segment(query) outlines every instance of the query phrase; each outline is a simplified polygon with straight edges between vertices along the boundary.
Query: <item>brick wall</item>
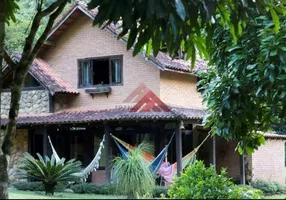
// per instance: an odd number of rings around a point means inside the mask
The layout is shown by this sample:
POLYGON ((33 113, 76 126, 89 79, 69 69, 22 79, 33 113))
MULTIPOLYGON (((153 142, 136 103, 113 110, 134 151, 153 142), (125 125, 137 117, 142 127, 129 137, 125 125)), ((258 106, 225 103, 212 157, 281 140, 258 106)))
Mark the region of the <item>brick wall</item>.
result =
POLYGON ((94 184, 105 184, 105 170, 96 170, 98 171, 93 171, 92 174, 92 181, 90 181, 94 184))
POLYGON ((85 16, 79 16, 75 22, 73 22, 57 40, 55 46, 50 49, 45 55, 43 59, 48 62, 51 66, 62 78, 70 83, 73 87, 77 88, 78 82, 78 67, 77 60, 82 58, 108 56, 115 55, 123 55, 123 86, 113 86, 111 93, 108 97, 105 94, 95 95, 93 99, 90 95, 85 93, 84 89, 79 89, 80 93, 76 98, 69 99, 69 107, 77 107, 102 108, 112 106, 119 104, 137 87, 143 82, 158 95, 160 90, 159 69, 154 65, 146 61, 143 57, 139 56, 133 57, 131 52, 126 51, 126 46, 123 42, 116 39, 111 33, 92 26, 92 20, 85 16))
POLYGON ((232 177, 235 180, 239 180, 240 174, 240 159, 239 155, 235 150, 235 148, 237 144, 235 141, 229 141, 229 142, 221 138, 217 137, 216 138, 216 164, 217 170, 219 170, 223 167, 228 169, 227 170, 228 176, 232 177))
POLYGON ((252 155, 253 180, 275 181, 281 184, 285 184, 285 152, 284 147, 285 141, 283 140, 267 139, 264 145, 260 146, 252 155))
POLYGON ((196 87, 196 83, 197 79, 195 76, 185 74, 163 71, 161 72, 160 73, 160 97, 162 100, 164 102, 171 105, 187 107, 196 108, 203 108, 201 96, 201 94, 197 91, 196 87))

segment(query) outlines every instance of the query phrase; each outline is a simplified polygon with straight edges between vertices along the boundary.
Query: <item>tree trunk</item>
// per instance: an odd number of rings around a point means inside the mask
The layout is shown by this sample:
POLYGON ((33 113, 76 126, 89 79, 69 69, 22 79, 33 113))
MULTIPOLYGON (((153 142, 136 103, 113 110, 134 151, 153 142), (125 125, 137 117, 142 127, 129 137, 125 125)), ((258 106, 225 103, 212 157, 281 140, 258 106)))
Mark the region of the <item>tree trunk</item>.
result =
POLYGON ((7 173, 8 166, 8 162, 6 157, 3 153, 0 157, 0 199, 8 199, 8 171, 7 173))
MULTIPOLYGON (((8 199, 8 171, 7 173, 8 161, 6 156, 3 152, 1 148, 3 142, 2 140, 3 136, 2 138, 0 135, 0 199, 8 199)), ((2 84, 2 66, 4 54, 4 46, 5 28, 5 9, 4 11, 5 3, 7 1, 0 1, 0 87, 2 84)), ((1 136, 1 86, 0 88, 0 134, 1 136)))
POLYGON ((45 194, 48 195, 54 195, 55 188, 56 184, 54 183, 50 184, 46 183, 44 184, 45 186, 45 194))

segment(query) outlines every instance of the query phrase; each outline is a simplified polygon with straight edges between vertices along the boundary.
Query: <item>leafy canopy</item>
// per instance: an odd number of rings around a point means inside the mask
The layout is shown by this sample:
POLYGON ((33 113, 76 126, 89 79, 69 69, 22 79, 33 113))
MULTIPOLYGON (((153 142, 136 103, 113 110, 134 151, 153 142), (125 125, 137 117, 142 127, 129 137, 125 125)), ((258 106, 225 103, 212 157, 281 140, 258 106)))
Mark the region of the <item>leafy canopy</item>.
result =
POLYGON ((235 45, 231 40, 229 31, 221 26, 216 29, 212 42, 209 49, 211 66, 208 71, 200 74, 202 79, 199 83, 204 100, 210 113, 205 120, 205 124, 213 129, 215 134, 230 139, 238 139, 240 142, 239 152, 243 151, 243 147, 245 147, 244 151, 248 154, 253 152, 259 145, 264 143, 264 138, 261 134, 257 134, 257 131, 268 131, 274 124, 282 126, 286 124, 286 39, 285 35, 286 29, 286 24, 285 17, 281 18, 280 31, 277 33, 273 32, 275 25, 271 19, 264 16, 256 16, 243 31, 241 36, 235 45))
POLYGON ((122 22, 120 38, 128 33, 128 39, 127 48, 129 49, 134 45, 133 55, 137 55, 146 44, 146 53, 150 54, 152 50, 155 56, 165 46, 169 54, 174 56, 180 48, 186 53, 187 59, 192 57, 193 65, 197 49, 199 54, 208 57, 209 53, 205 50, 211 40, 212 36, 217 25, 224 25, 228 27, 234 42, 248 23, 251 13, 249 13, 249 7, 257 12, 265 15, 270 12, 275 24, 275 29, 279 30, 279 21, 276 13, 281 13, 285 14, 284 6, 285 0, 280 1, 270 0, 267 1, 263 0, 216 0, 159 0, 121 1, 103 0, 93 0, 88 4, 89 10, 98 7, 98 13, 94 20, 94 25, 106 25, 113 23, 122 22), (223 16, 219 19, 215 19, 217 15, 223 16))

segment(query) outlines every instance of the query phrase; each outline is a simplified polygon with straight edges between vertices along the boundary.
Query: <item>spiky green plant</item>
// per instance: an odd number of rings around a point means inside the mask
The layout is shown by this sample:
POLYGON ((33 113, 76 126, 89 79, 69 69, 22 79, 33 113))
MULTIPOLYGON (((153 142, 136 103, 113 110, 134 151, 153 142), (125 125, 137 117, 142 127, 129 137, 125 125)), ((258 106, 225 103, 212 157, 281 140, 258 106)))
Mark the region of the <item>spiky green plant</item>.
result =
POLYGON ((125 194, 129 197, 133 198, 137 196, 141 196, 147 193, 152 193, 155 187, 155 180, 150 170, 147 165, 143 160, 141 156, 141 151, 148 151, 149 147, 150 147, 147 143, 143 142, 137 148, 134 152, 129 152, 127 160, 122 157, 116 157, 113 161, 113 179, 117 184, 117 188, 121 193, 125 194))
POLYGON ((37 154, 39 160, 37 160, 32 156, 28 153, 25 153, 21 164, 18 169, 26 173, 18 173, 19 177, 24 178, 32 178, 42 182, 45 188, 46 195, 53 195, 55 187, 59 182, 74 181, 78 180, 81 177, 75 176, 75 172, 76 173, 81 171, 81 162, 74 159, 68 160, 70 161, 65 162, 65 158, 61 159, 57 164, 55 158, 52 154, 51 158, 47 157, 43 158, 40 154, 37 154))

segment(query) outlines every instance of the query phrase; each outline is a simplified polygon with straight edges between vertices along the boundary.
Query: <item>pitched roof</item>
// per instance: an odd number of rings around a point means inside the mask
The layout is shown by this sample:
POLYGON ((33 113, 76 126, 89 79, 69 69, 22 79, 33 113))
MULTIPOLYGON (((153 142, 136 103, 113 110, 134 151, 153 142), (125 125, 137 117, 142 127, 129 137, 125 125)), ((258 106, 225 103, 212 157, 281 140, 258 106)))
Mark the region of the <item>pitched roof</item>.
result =
POLYGON ((70 86, 71 85, 64 80, 52 69, 48 63, 43 60, 39 58, 35 58, 29 70, 30 73, 44 86, 49 90, 52 95, 56 94, 57 93, 65 93, 76 94, 80 93, 77 90, 70 86))
MULTIPOLYGON (((185 120, 189 119, 201 121, 205 115, 205 113, 203 110, 191 109, 185 108, 171 107, 169 112, 156 112, 152 111, 146 112, 130 112, 130 108, 124 107, 126 108, 101 109, 103 110, 89 109, 73 109, 61 111, 56 113, 42 114, 19 115, 17 119, 17 125, 32 125, 55 124, 66 124, 77 123, 100 122, 104 121, 133 120, 173 120, 178 119, 185 120)), ((7 125, 7 118, 2 117, 2 125, 7 125)))
MULTIPOLYGON (((28 71, 41 85, 48 89, 52 96, 53 95, 57 93, 78 94, 80 93, 68 83, 59 76, 51 67, 48 63, 43 60, 39 58, 35 58, 28 71)), ((21 55, 16 56, 12 58, 16 61, 18 61, 19 60, 21 55)), ((6 71, 6 69, 9 70, 9 69, 10 68, 6 67, 2 70, 6 71)))
MULTIPOLYGON (((194 73, 199 70, 206 69, 207 67, 207 62, 199 58, 196 59, 196 63, 193 69, 189 62, 181 59, 173 59, 166 54, 161 52, 155 57, 151 55, 145 58, 150 61, 156 65, 160 70, 165 70, 174 72, 189 73, 194 73)), ((52 41, 56 39, 57 35, 64 31, 73 20, 75 18, 81 13, 87 14, 86 15, 93 20, 97 13, 97 9, 89 10, 87 8, 87 3, 80 1, 74 3, 66 13, 58 20, 53 29, 48 36, 47 41, 52 41)), ((117 35, 121 32, 116 25, 112 24, 105 28, 105 30, 108 30, 114 34, 117 35)), ((122 40, 127 43, 127 38, 123 36, 122 40)), ((144 57, 145 57, 143 54, 139 54, 144 57)))

